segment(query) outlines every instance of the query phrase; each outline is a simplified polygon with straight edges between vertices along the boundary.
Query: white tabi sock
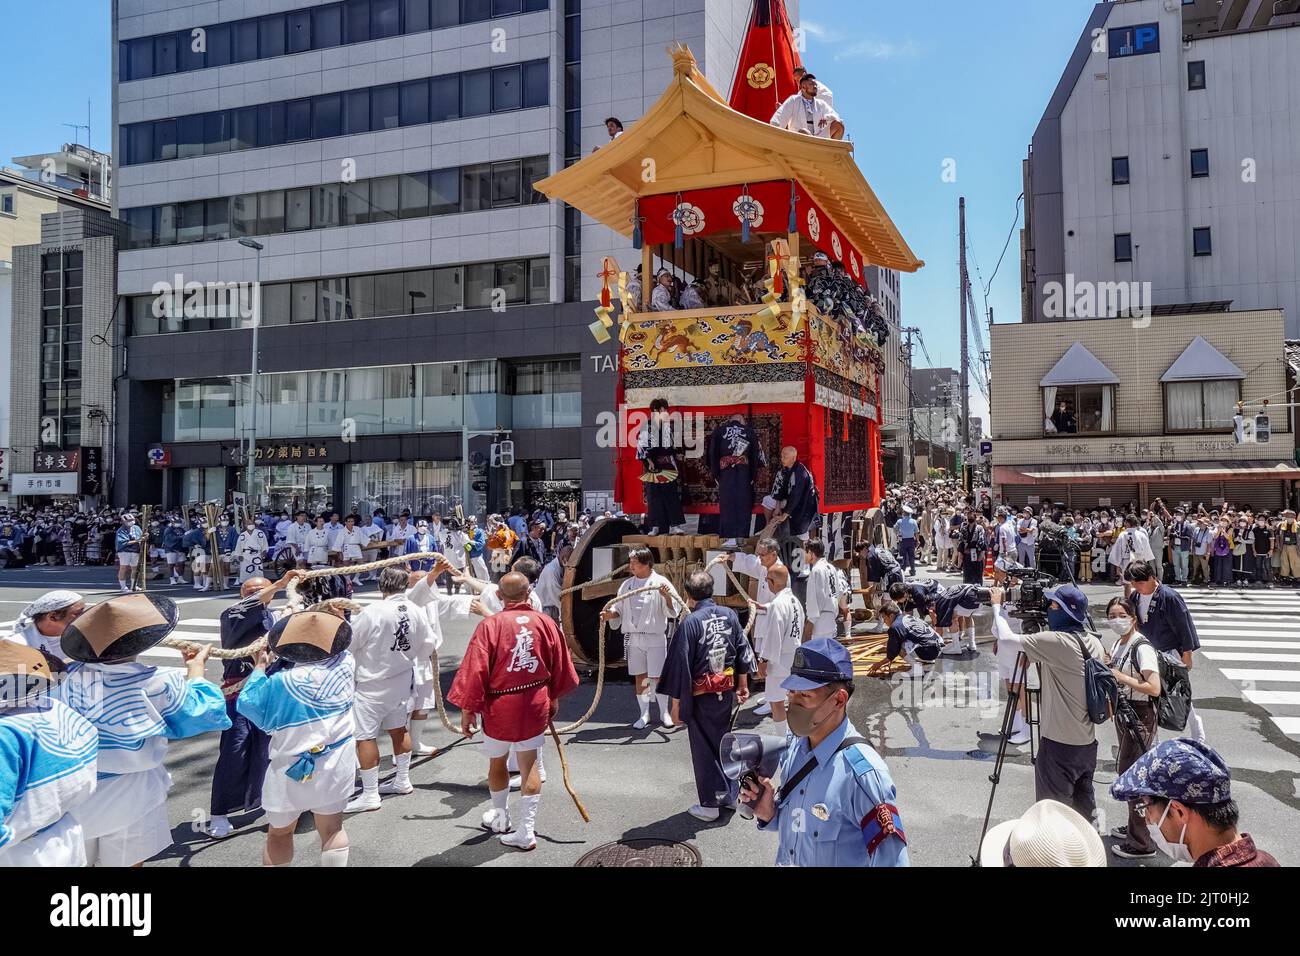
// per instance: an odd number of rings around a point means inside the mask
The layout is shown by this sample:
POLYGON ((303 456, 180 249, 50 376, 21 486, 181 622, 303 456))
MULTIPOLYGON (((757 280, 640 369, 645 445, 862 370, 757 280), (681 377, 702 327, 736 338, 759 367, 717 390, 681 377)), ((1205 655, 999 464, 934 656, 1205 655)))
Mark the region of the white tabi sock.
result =
POLYGON ((1018 710, 1013 713, 1013 721, 1011 729, 1011 735, 1016 736, 1029 731, 1029 726, 1026 722, 1021 712, 1018 710))
POLYGON ((788 721, 774 721, 774 731, 777 736, 784 737, 788 734, 788 721))
POLYGON ((368 769, 362 769, 359 771, 363 792, 367 794, 378 794, 379 778, 379 767, 378 766, 368 769))
POLYGON ((400 786, 404 787, 409 784, 409 773, 411 761, 411 752, 402 754, 394 755, 394 761, 396 768, 395 782, 400 786))
POLYGON ((510 791, 508 787, 500 791, 489 791, 492 805, 495 810, 508 811, 508 803, 510 791))
POLYGON ((516 830, 529 840, 535 839, 535 825, 541 798, 541 794, 530 796, 524 796, 521 800, 520 816, 516 830))
POLYGON ((651 702, 654 695, 650 692, 637 695, 640 719, 644 722, 648 722, 651 702))
POLYGON ((669 695, 656 692, 655 697, 661 718, 671 716, 671 704, 669 695))
POLYGON ((328 850, 322 850, 320 857, 320 867, 346 867, 348 864, 350 846, 328 850))

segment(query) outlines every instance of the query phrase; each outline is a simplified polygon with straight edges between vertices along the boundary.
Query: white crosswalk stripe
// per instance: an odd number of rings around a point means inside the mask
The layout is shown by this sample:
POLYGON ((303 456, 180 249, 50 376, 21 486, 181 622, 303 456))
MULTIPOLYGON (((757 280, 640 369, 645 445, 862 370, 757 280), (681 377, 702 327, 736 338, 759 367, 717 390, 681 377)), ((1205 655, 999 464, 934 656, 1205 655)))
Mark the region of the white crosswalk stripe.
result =
POLYGON ((1300 740, 1300 691, 1294 687, 1300 683, 1300 593, 1287 590, 1263 591, 1195 591, 1183 590, 1182 594, 1192 614, 1202 646, 1199 656, 1215 664, 1224 677, 1240 688, 1243 699, 1267 710, 1274 725, 1284 734, 1300 740))

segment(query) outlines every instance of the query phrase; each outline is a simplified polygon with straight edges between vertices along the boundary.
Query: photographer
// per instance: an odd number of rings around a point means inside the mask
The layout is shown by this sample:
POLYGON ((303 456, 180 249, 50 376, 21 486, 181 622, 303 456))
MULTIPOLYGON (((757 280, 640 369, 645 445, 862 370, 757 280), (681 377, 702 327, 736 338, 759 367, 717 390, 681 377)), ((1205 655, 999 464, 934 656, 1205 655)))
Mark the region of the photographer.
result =
MULTIPOLYGON (((1120 686, 1120 694, 1136 718, 1137 726, 1129 726, 1117 715, 1116 726, 1119 748, 1116 773, 1121 774, 1155 743, 1157 731, 1157 710, 1153 701, 1162 691, 1156 652, 1147 639, 1138 631, 1136 623, 1122 597, 1116 596, 1107 606, 1107 627, 1119 637, 1109 654, 1112 672, 1120 686)), ((1155 849, 1145 823, 1134 802, 1130 802, 1127 825, 1111 829, 1111 835, 1122 841, 1111 848, 1115 855, 1128 859, 1148 859, 1154 857, 1155 849)))
POLYGON ((740 798, 752 808, 760 829, 780 834, 776 864, 797 866, 876 867, 909 866, 907 842, 896 800, 896 790, 884 761, 850 723, 845 710, 854 690, 852 661, 846 648, 834 639, 813 639, 796 650, 791 675, 780 684, 789 694, 789 727, 795 738, 781 761, 779 793, 769 779, 758 777, 757 784, 746 782, 740 798))
MULTIPOLYGON (((1193 652, 1200 647, 1196 626, 1181 594, 1173 588, 1163 585, 1157 578, 1154 567, 1148 562, 1135 562, 1126 573, 1126 583, 1133 590, 1127 601, 1130 614, 1135 617, 1143 634, 1157 652, 1170 654, 1179 658, 1189 671, 1193 668, 1193 652)), ((1187 735, 1202 743, 1205 739, 1203 723, 1193 705, 1188 712, 1187 735)))
POLYGON ((990 597, 994 608, 993 629, 999 648, 1006 644, 1009 651, 1023 651, 1030 662, 1040 664, 1042 676, 1041 741, 1035 764, 1035 800, 1054 799, 1072 806, 1086 818, 1095 819, 1096 807, 1093 779, 1096 766, 1097 742, 1094 724, 1089 716, 1084 671, 1086 657, 1104 661, 1104 650, 1099 640, 1085 631, 1089 599, 1074 585, 1063 585, 1043 593, 1049 602, 1048 621, 1050 629, 1032 634, 1014 634, 1007 619, 1002 588, 993 589, 990 597))

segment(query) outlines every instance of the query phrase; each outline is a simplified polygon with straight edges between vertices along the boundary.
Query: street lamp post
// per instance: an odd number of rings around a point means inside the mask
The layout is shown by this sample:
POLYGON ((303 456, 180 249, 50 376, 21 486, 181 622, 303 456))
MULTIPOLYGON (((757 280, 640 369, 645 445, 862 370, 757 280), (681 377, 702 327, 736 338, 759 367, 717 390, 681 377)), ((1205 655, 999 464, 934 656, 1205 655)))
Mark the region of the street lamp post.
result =
POLYGON ((252 325, 251 372, 247 397, 249 439, 245 463, 245 484, 246 506, 252 514, 254 491, 254 475, 256 444, 256 406, 257 382, 259 371, 259 353, 258 338, 261 321, 260 270, 261 252, 265 249, 263 245, 248 237, 238 239, 239 244, 256 252, 256 259, 252 325))

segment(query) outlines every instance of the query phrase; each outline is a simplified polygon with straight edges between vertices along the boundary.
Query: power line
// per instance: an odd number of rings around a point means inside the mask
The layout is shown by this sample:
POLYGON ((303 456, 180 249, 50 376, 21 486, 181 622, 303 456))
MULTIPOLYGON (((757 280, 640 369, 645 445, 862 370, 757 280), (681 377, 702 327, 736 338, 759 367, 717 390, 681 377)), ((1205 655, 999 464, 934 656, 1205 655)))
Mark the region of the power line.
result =
POLYGON ((984 295, 986 299, 1002 263, 1017 225, 1020 220, 1021 210, 1021 203, 1025 197, 1023 192, 1017 197, 1016 204, 1016 212, 1003 249, 993 273, 984 291, 984 295))

